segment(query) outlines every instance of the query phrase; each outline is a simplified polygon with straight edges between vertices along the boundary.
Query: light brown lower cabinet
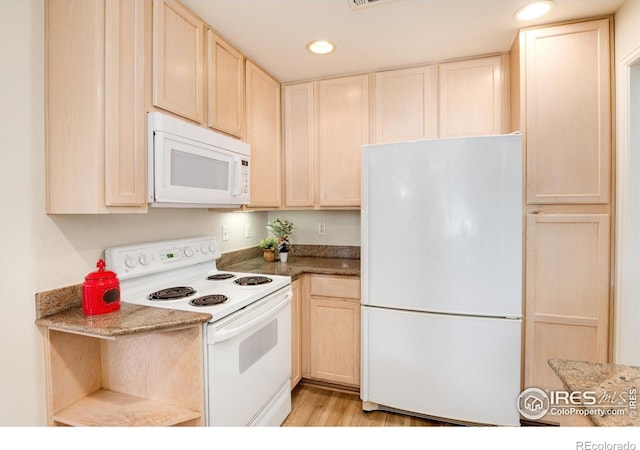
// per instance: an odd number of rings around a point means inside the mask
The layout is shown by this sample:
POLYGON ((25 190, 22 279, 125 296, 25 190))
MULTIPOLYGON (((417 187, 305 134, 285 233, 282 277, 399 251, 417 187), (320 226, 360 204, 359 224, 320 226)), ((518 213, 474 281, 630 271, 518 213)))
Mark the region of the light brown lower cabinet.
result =
POLYGON ((360 279, 356 277, 317 275, 306 275, 303 279, 303 288, 302 311, 303 316, 302 339, 302 377, 310 379, 354 387, 358 387, 360 383, 360 279))
POLYGON ((202 326, 198 324, 187 328, 106 338, 76 334, 51 328, 43 328, 44 338, 47 408, 47 421, 49 426, 204 426, 204 392, 202 338, 202 326))

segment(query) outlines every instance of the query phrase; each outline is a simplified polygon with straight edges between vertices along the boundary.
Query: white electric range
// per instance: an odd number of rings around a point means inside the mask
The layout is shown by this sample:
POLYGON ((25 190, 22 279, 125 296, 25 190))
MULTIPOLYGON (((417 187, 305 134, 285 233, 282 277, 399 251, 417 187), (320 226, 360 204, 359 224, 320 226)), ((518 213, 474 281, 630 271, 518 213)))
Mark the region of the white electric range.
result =
POLYGON ((214 235, 195 238, 152 242, 109 248, 105 250, 106 267, 119 277, 122 302, 154 307, 209 313, 213 317, 204 326, 205 415, 207 426, 279 426, 291 410, 290 386, 291 366, 291 278, 287 276, 221 271, 216 268, 216 261, 222 256, 214 235))

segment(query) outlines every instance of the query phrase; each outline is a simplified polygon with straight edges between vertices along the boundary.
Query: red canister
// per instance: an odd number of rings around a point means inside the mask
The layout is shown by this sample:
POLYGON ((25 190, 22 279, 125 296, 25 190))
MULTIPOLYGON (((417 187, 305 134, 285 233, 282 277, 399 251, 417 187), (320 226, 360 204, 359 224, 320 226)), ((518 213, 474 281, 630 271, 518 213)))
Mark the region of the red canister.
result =
POLYGON ((111 271, 105 270, 105 262, 101 259, 97 262, 98 271, 86 275, 82 288, 82 301, 83 313, 86 315, 95 315, 109 313, 120 309, 120 288, 119 281, 115 273, 111 271))

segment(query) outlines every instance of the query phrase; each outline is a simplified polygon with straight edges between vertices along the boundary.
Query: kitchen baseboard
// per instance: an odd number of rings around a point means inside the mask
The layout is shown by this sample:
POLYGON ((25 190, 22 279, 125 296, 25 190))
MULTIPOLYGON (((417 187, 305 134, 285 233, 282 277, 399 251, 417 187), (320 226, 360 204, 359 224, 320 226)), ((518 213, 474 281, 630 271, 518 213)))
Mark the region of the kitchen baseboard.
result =
POLYGON ((350 394, 359 395, 360 391, 359 387, 355 386, 351 386, 311 379, 304 378, 298 383, 301 385, 311 386, 325 389, 350 394))

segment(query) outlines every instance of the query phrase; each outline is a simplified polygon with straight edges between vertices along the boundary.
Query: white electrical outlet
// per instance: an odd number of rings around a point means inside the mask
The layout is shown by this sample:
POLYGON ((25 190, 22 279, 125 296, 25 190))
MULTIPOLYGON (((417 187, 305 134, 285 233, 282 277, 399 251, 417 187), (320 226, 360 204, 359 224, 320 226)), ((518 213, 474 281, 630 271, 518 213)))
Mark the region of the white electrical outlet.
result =
POLYGON ((326 227, 324 222, 319 222, 318 225, 318 234, 320 235, 324 235, 326 230, 326 227))
POLYGON ((228 226, 224 225, 222 225, 222 241, 228 241, 229 239, 229 235, 228 226))
POLYGON ((250 238, 251 236, 251 229, 249 224, 245 224, 245 238, 250 238))

